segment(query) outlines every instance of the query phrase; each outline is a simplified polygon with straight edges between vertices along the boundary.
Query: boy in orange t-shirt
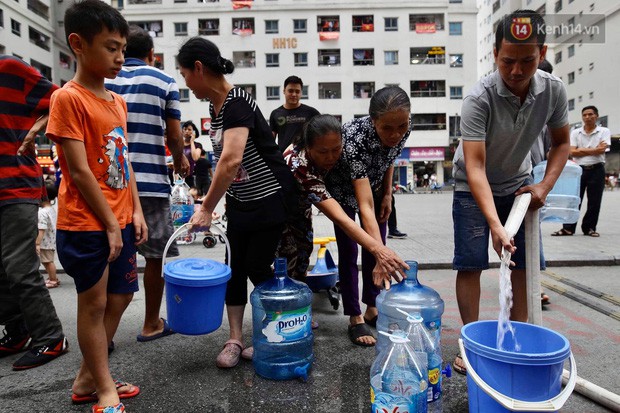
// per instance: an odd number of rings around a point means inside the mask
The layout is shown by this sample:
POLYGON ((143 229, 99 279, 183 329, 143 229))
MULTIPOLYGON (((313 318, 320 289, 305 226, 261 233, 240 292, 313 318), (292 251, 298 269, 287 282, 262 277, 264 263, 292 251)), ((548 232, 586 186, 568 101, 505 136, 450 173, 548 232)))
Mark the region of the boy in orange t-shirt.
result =
POLYGON ((115 333, 122 315, 138 289, 136 265, 136 246, 147 241, 147 230, 139 200, 134 174, 129 162, 126 136, 127 106, 121 97, 105 89, 104 78, 115 78, 124 61, 123 53, 128 32, 128 24, 117 10, 99 0, 85 0, 74 4, 66 12, 64 22, 68 43, 77 60, 77 71, 73 79, 52 95, 50 117, 46 133, 58 146, 60 165, 65 174, 59 189, 59 202, 57 228, 57 250, 60 261, 66 271, 74 280, 78 295, 77 330, 83 361, 72 386, 74 403, 98 402, 91 411, 118 413, 126 411, 120 400, 135 396, 141 391, 137 386, 113 380, 109 370, 108 357, 108 343, 115 333))

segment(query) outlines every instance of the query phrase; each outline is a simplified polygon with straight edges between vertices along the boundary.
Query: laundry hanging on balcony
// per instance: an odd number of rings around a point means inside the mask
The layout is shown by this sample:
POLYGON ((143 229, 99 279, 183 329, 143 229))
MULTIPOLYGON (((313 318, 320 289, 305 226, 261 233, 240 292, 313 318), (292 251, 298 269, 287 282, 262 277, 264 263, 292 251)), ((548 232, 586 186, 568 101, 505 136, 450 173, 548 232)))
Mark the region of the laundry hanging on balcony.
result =
POLYGON ((339 38, 339 32, 319 32, 319 37, 320 41, 333 40, 338 40, 339 38))

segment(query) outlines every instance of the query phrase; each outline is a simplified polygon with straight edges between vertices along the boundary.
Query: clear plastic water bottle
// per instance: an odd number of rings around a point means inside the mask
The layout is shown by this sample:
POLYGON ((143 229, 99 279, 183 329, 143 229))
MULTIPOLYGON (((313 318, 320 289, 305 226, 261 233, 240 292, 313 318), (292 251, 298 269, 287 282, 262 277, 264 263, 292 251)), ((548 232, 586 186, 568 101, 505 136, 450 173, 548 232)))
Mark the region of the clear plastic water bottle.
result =
POLYGON ((309 370, 313 361, 313 335, 311 327, 312 313, 311 309, 312 293, 306 284, 290 279, 287 275, 287 262, 285 258, 276 258, 274 275, 272 279, 257 286, 251 294, 250 299, 252 305, 253 321, 253 344, 254 348, 253 363, 256 373, 269 379, 282 380, 297 378, 307 380, 309 370))
POLYGON ((406 332, 412 348, 416 351, 423 352, 427 355, 428 373, 428 381, 427 402, 429 403, 428 412, 442 412, 442 393, 441 389, 442 379, 442 365, 441 348, 437 346, 434 338, 424 325, 423 320, 419 313, 411 314, 401 311, 406 315, 409 325, 406 332))
MULTIPOLYGON (((444 302, 434 289, 420 284, 417 277, 418 265, 417 261, 406 261, 410 268, 406 273, 407 277, 401 282, 392 286, 389 290, 383 290, 377 298, 376 303, 378 310, 377 331, 388 333, 397 329, 404 330, 409 328, 408 314, 420 314, 424 325, 433 339, 435 348, 440 356, 441 342, 441 317, 444 311, 444 302)), ((441 400, 441 387, 442 377, 444 373, 449 377, 451 373, 450 369, 442 370, 440 363, 437 375, 435 371, 428 376, 433 380, 430 390, 433 393, 428 396, 434 401, 429 404, 429 411, 441 411, 441 403, 436 403, 435 400, 441 400)), ((376 346, 377 355, 388 347, 390 339, 379 333, 376 346)))
MULTIPOLYGON (((189 192, 190 188, 183 179, 178 175, 171 192, 171 209, 172 219, 175 230, 189 221, 194 212, 194 200, 189 192)), ((195 240, 196 234, 194 233, 187 232, 180 235, 176 240, 178 244, 190 244, 195 240)))
POLYGON ((371 384, 371 413, 398 412, 421 413, 427 412, 427 358, 425 352, 416 352, 411 345, 405 331, 397 330, 391 334, 382 333, 391 343, 384 352, 379 353, 372 365, 370 370, 371 384))

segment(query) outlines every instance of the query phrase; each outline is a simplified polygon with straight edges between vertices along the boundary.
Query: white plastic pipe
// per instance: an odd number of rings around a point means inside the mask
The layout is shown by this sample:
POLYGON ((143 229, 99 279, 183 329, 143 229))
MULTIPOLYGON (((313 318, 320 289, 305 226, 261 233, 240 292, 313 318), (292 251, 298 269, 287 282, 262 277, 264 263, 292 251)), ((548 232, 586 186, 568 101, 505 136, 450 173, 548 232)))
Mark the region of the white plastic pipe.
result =
MULTIPOLYGON (((588 381, 580 377, 577 377, 574 390, 586 397, 599 404, 610 409, 612 412, 620 412, 620 396, 588 381)), ((565 369, 563 372, 562 380, 565 385, 569 378, 570 373, 565 369)))
POLYGON ((540 265, 539 210, 529 210, 525 216, 526 274, 527 306, 528 312, 528 323, 542 326, 542 309, 540 297, 541 286, 540 283, 540 265))

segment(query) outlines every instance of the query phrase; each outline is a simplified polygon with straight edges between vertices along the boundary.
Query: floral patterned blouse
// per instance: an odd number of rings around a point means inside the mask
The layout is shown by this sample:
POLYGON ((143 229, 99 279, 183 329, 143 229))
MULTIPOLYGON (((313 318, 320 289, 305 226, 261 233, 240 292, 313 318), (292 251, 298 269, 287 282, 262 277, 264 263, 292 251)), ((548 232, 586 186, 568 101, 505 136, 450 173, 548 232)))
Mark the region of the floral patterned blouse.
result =
POLYGON ((386 147, 382 144, 369 116, 354 119, 344 124, 342 128, 343 144, 343 155, 333 170, 328 173, 326 177, 327 187, 331 194, 341 205, 345 205, 359 212, 352 181, 354 180, 368 178, 370 183, 374 198, 378 200, 383 194, 383 179, 386 172, 400 154, 411 131, 407 131, 399 143, 394 147, 386 147))
POLYGON ((300 150, 298 147, 290 145, 284 153, 285 161, 291 170, 299 188, 301 193, 299 200, 299 212, 303 211, 304 217, 310 221, 311 228, 311 206, 331 198, 330 194, 327 190, 324 180, 324 174, 308 161, 305 150, 300 150))

